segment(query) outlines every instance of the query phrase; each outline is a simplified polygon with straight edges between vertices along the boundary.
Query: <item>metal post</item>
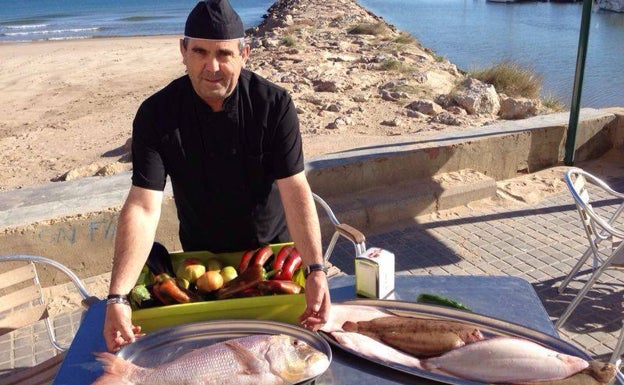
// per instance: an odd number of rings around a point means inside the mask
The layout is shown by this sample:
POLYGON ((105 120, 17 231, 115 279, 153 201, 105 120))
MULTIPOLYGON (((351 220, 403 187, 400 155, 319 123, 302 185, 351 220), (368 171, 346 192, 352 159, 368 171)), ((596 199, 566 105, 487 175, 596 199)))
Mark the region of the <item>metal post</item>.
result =
POLYGON ((565 165, 572 166, 574 159, 575 143, 579 114, 586 55, 589 36, 590 21, 591 17, 592 5, 593 0, 584 0, 582 15, 578 50, 573 92, 567 136, 565 148, 565 154, 564 161, 565 165))

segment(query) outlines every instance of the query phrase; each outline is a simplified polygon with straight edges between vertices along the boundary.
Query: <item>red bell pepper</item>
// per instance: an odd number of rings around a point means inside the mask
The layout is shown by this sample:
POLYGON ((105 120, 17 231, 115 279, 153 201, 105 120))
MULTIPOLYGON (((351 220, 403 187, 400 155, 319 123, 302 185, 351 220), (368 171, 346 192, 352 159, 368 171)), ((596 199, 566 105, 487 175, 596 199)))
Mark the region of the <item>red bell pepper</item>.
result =
POLYGON ((292 252, 288 256, 285 261, 280 272, 273 277, 274 280, 291 280, 295 272, 302 264, 302 259, 297 249, 293 248, 292 252))
POLYGON ((243 273, 246 270, 250 263, 252 258, 254 255, 256 251, 255 249, 251 250, 248 250, 244 252, 239 263, 238 269, 237 269, 239 274, 243 273))
POLYGON ((270 258, 274 254, 270 246, 264 246, 262 247, 256 251, 250 263, 250 264, 263 266, 267 263, 270 258))
POLYGON ((275 258, 273 262, 272 269, 274 270, 278 270, 282 268, 285 261, 288 256, 292 251, 293 250, 293 246, 289 245, 284 245, 280 250, 275 258))

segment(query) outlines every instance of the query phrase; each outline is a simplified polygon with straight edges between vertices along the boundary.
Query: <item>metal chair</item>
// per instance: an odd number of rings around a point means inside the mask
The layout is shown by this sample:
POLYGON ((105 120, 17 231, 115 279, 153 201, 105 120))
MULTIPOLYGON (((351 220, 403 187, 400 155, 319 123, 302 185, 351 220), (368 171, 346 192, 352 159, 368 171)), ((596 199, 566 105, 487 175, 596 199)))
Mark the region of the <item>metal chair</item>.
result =
POLYGON ((349 240, 354 246, 355 252, 355 256, 358 256, 366 251, 365 237, 363 233, 348 224, 340 223, 334 214, 331 208, 321 197, 314 193, 312 193, 314 200, 319 206, 323 208, 334 228, 334 232, 326 250, 324 255, 324 259, 327 264, 331 255, 338 240, 341 236, 349 240))
POLYGON ((49 315, 47 299, 45 295, 45 291, 41 284, 37 270, 37 265, 43 265, 51 267, 65 274, 71 281, 82 297, 84 306, 88 306, 98 299, 90 295, 81 280, 68 268, 59 262, 39 256, 21 255, 6 255, 0 257, 0 262, 6 266, 10 261, 15 267, 8 271, 8 267, 1 268, 0 281, 0 336, 38 323, 42 320, 52 347, 59 353, 51 358, 34 366, 21 369, 15 369, 7 375, 0 376, 0 385, 21 384, 47 384, 53 379, 66 351, 69 347, 68 343, 62 342, 57 338, 52 321, 49 315))
MULTIPOLYGON (((566 172, 564 179, 571 193, 575 203, 589 244, 588 248, 558 288, 559 293, 562 293, 591 255, 593 259, 593 267, 591 275, 585 284, 565 310, 555 324, 555 328, 560 328, 566 321, 596 281, 606 269, 616 267, 615 263, 619 263, 624 257, 624 224, 619 221, 621 215, 624 211, 624 194, 614 190, 599 178, 579 168, 572 168, 566 172), (590 194, 599 193, 603 196, 607 195, 616 201, 615 210, 610 214, 606 215, 604 210, 596 211, 592 204, 590 194)), ((611 358, 611 362, 615 363, 620 361, 624 348, 624 328, 623 328, 617 345, 611 358)))

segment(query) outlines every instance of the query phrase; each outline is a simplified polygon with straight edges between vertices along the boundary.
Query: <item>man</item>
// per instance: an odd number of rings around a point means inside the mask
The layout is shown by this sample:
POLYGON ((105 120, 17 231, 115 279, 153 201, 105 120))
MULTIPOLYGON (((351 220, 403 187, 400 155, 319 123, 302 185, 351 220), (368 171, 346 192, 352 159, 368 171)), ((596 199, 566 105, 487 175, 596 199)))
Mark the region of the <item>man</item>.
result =
POLYGON ((244 29, 241 20, 226 0, 207 0, 198 3, 189 15, 185 27, 185 37, 180 42, 180 49, 187 73, 144 101, 137 112, 133 125, 133 167, 132 186, 119 217, 114 258, 104 330, 107 347, 112 352, 133 341, 140 328, 131 324, 131 311, 125 296, 133 287, 152 247, 159 218, 166 177, 170 176, 180 223, 180 240, 185 251, 204 250, 219 252, 247 250, 264 244, 288 241, 291 235, 308 269, 305 291, 307 307, 300 317, 301 324, 315 331, 328 319, 330 304, 326 273, 324 269, 317 212, 304 171, 301 139, 295 107, 289 95, 282 89, 244 68, 251 49, 244 42, 244 29))

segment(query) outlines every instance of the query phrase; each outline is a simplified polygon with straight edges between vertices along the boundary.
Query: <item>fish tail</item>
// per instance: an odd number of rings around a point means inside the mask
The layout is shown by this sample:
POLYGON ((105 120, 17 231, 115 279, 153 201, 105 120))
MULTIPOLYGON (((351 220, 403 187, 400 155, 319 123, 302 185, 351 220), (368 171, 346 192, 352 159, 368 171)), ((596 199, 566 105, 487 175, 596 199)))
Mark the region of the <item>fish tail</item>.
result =
POLYGON ((96 358, 103 366, 104 374, 97 379, 92 385, 135 385, 128 377, 134 372, 137 366, 113 354, 106 352, 93 352, 96 358))

